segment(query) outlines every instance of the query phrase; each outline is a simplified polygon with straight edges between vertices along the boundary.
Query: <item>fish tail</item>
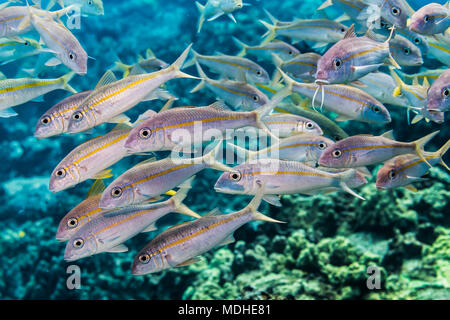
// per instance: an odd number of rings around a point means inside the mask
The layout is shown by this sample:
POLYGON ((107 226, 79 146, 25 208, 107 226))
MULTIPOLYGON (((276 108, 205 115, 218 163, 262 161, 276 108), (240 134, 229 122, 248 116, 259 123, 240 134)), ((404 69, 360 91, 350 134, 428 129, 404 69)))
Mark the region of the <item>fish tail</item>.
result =
POLYGON ((275 64, 276 68, 272 77, 271 84, 272 85, 274 85, 278 83, 281 77, 281 74, 279 70, 282 64, 283 64, 283 60, 277 55, 278 54, 272 53, 273 63, 275 64))
POLYGON ((77 92, 73 87, 72 88, 68 82, 72 79, 75 74, 75 72, 70 72, 60 78, 63 84, 63 89, 71 92, 75 94, 77 92))
POLYGON ((189 191, 192 187, 192 181, 194 180, 195 176, 194 176, 189 179, 185 181, 182 185, 179 186, 179 190, 171 197, 172 202, 173 200, 174 208, 174 212, 175 212, 186 215, 196 218, 200 218, 201 216, 196 213, 185 205, 183 201, 186 197, 189 191))
POLYGON ((125 78, 129 75, 132 68, 132 66, 130 65, 124 64, 119 58, 118 60, 114 62, 114 66, 110 69, 114 71, 119 71, 123 73, 123 78, 125 78))
POLYGON ((197 33, 200 33, 202 26, 205 20, 204 12, 205 6, 201 5, 200 3, 196 1, 196 5, 200 13, 200 17, 199 17, 197 33))
POLYGON ((52 12, 53 15, 58 19, 69 12, 76 9, 77 12, 81 12, 81 5, 79 4, 72 4, 66 7, 64 7, 64 3, 61 2, 60 4, 62 9, 52 12))
POLYGON ((400 95, 403 87, 404 87, 405 83, 403 81, 397 73, 391 69, 390 68, 390 73, 397 85, 393 92, 393 97, 396 97, 400 95))
POLYGON ((264 42, 263 40, 262 44, 265 44, 269 42, 274 39, 276 35, 275 33, 276 29, 276 25, 272 25, 263 20, 259 20, 259 22, 263 24, 268 30, 262 37, 264 38, 265 36, 264 42))
POLYGON ((178 78, 186 78, 199 79, 198 77, 192 76, 181 71, 180 69, 182 68, 192 46, 192 42, 183 52, 177 60, 169 67, 167 68, 170 70, 175 71, 177 79, 178 78))
POLYGON ((249 46, 241 41, 235 37, 233 36, 232 38, 235 43, 240 47, 243 49, 236 55, 242 57, 246 55, 247 51, 249 46))
POLYGON ((366 199, 355 192, 348 186, 347 182, 352 179, 357 175, 358 171, 354 169, 350 169, 346 171, 338 174, 340 179, 339 182, 339 187, 341 188, 348 193, 362 200, 366 200, 366 199))
POLYGON ((195 61, 195 65, 196 63, 197 70, 201 79, 201 82, 195 87, 189 92, 192 93, 193 93, 201 90, 205 88, 207 79, 208 79, 207 75, 206 75, 197 61, 195 61))
POLYGON ((277 223, 285 223, 285 222, 273 219, 265 215, 258 211, 258 209, 261 203, 264 193, 265 188, 264 186, 260 186, 256 195, 255 196, 247 206, 246 209, 251 211, 252 216, 253 220, 257 220, 262 221, 277 223))
POLYGON ((183 69, 186 68, 193 66, 197 60, 198 53, 193 49, 191 49, 192 54, 193 54, 192 58, 185 63, 184 64, 183 69))
POLYGON ((264 10, 266 14, 269 18, 271 20, 272 24, 277 25, 279 22, 279 20, 274 17, 267 9, 264 9, 264 10))
POLYGON ((333 1, 331 0, 326 0, 321 6, 316 9, 318 10, 322 10, 328 7, 333 5, 333 1))
POLYGON ((413 142, 414 146, 415 144, 415 149, 416 153, 421 159, 423 161, 430 167, 432 167, 426 159, 424 153, 424 146, 431 140, 439 133, 439 130, 438 130, 419 139, 413 142))
POLYGON ((278 67, 277 70, 281 75, 290 93, 292 93, 293 86, 295 82, 291 77, 290 77, 283 71, 278 67))
POLYGON ((447 152, 450 147, 450 140, 449 140, 437 151, 435 152, 439 155, 440 159, 440 164, 445 167, 449 172, 450 170, 450 169, 447 165, 443 160, 443 155, 447 152))
POLYGON ((230 167, 216 160, 216 158, 219 154, 219 150, 222 150, 222 140, 220 140, 214 148, 209 152, 202 157, 202 161, 208 166, 206 167, 214 169, 221 171, 230 172, 236 171, 230 167))

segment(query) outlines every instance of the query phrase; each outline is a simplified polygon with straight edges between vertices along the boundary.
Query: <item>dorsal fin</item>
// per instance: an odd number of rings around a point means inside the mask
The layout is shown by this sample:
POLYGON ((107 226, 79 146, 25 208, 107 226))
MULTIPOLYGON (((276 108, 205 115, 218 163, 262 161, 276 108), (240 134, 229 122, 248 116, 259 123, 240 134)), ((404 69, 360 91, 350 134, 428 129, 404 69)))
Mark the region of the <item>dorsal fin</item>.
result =
POLYGON ((150 158, 138 163, 138 164, 135 165, 135 167, 146 164, 154 162, 157 160, 156 157, 151 157, 153 158, 150 158))
POLYGON ((344 39, 351 38, 356 38, 356 36, 354 24, 352 24, 347 30, 345 34, 344 35, 344 39))
POLYGON ((114 74, 111 70, 107 70, 103 76, 101 78, 97 84, 95 88, 96 89, 97 89, 106 85, 114 82, 117 81, 117 80, 114 74))
POLYGON ((103 180, 100 179, 95 181, 89 190, 87 195, 86 198, 87 198, 103 193, 103 192, 106 188, 106 187, 103 180))
POLYGON ((110 131, 120 130, 131 129, 132 127, 126 123, 119 123, 110 131))
POLYGON ((214 109, 225 111, 230 111, 230 108, 226 105, 224 101, 220 100, 208 106, 214 109))
POLYGON ((159 112, 160 113, 170 109, 172 106, 175 100, 177 100, 176 98, 172 98, 168 100, 164 105, 159 112))
POLYGON ((415 86, 419 85, 418 77, 416 76, 414 76, 412 83, 412 85, 416 85, 415 86))
POLYGON ((207 213, 204 217, 211 217, 220 215, 223 213, 217 208, 214 209, 207 213))
POLYGON ((146 54, 146 58, 148 59, 152 58, 156 58, 156 57, 152 50, 149 48, 148 50, 147 48, 146 54))
POLYGON ((422 84, 422 86, 428 89, 430 86, 427 76, 426 78, 425 76, 422 84))
POLYGON ((390 139, 395 140, 393 133, 393 130, 390 130, 381 135, 383 137, 390 139))
POLYGON ((380 36, 373 32, 374 31, 370 28, 366 31, 365 36, 366 37, 372 40, 380 42, 380 36))
POLYGON ((136 64, 132 69, 130 72, 128 76, 132 76, 139 75, 147 73, 139 64, 136 64))
POLYGON ((139 53, 137 59, 138 63, 146 59, 140 54, 139 53))

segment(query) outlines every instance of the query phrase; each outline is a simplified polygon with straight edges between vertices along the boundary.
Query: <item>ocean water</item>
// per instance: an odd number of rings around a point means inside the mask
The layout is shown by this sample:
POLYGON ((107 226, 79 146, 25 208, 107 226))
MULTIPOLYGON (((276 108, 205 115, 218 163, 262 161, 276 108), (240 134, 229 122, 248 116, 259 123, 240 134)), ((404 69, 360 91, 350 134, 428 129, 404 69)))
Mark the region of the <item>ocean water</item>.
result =
MULTIPOLYGON (((260 212, 288 223, 281 225, 255 222, 245 225, 234 233, 236 242, 213 249, 201 257, 201 261, 192 265, 143 276, 133 276, 130 271, 133 258, 147 243, 164 229, 187 220, 184 216, 171 213, 157 222, 158 231, 140 234, 126 242, 130 251, 123 253, 104 253, 72 262, 63 261, 65 244, 54 239, 60 219, 87 196, 92 180, 55 194, 47 190, 50 174, 61 159, 82 142, 109 131, 115 125, 104 124, 87 133, 59 136, 38 140, 33 135, 37 120, 50 107, 68 95, 66 91, 59 90, 45 95, 44 102, 29 102, 15 108, 19 116, 0 119, 0 260, 0 299, 429 299, 450 299, 450 176, 443 167, 437 166, 430 170, 426 181, 415 183, 418 193, 401 188, 393 190, 377 190, 375 184, 376 172, 380 165, 371 167, 373 175, 368 184, 356 191, 368 200, 362 201, 342 192, 313 196, 292 195, 283 197, 281 209, 262 203, 260 212), (74 268, 80 271, 80 288, 70 287, 74 268), (368 266, 375 266, 378 279, 374 281, 368 266)), ((282 21, 319 16, 315 9, 322 3, 316 0, 298 1, 246 0, 250 5, 234 13, 237 25, 225 16, 204 24, 201 33, 197 34, 198 11, 193 0, 104 0, 104 16, 81 17, 80 28, 71 30, 92 59, 88 59, 88 73, 84 76, 75 76, 69 83, 79 91, 93 89, 103 73, 118 60, 132 64, 150 48, 158 58, 171 64, 191 42, 198 53, 211 55, 217 52, 233 55, 240 51, 232 39, 233 35, 246 43, 257 44, 266 30, 257 20, 268 20, 265 9, 282 21)), ((440 124, 421 122, 408 126, 405 110, 387 105, 393 120, 387 126, 350 121, 338 124, 349 134, 380 134, 392 129, 398 141, 413 141, 437 129, 440 133, 425 149, 435 151, 450 138, 448 123, 440 124)), ((209 169, 198 174, 185 204, 203 215, 215 208, 227 213, 241 209, 250 201, 250 197, 215 193, 213 186, 220 173, 209 169)), ((199 81, 191 79, 176 79, 167 83, 167 89, 178 97, 176 106, 202 106, 215 102, 215 97, 206 90, 189 93, 199 81)), ((34 56, 0 67, 0 71, 10 78, 18 77, 23 69, 30 69, 43 62, 34 56)), ((112 167, 116 176, 147 158, 143 156, 129 156, 112 167)), ((157 100, 141 103, 126 114, 133 119, 149 108, 159 110, 165 102, 157 100)), ((437 60, 426 57, 423 67, 405 68, 401 70, 409 74, 442 66, 437 60)), ((39 78, 60 77, 69 70, 63 66, 42 69, 39 78)), ((309 43, 300 42, 294 45, 301 51, 311 51, 309 43)), ((275 66, 265 61, 257 61, 272 75, 275 66)), ((330 18, 337 18, 342 12, 332 8, 326 11, 330 18)), ((415 0, 409 3, 415 10, 428 2, 415 0)), ((185 71, 196 76, 194 67, 185 71)), ((443 160, 450 163, 448 154, 443 160)))

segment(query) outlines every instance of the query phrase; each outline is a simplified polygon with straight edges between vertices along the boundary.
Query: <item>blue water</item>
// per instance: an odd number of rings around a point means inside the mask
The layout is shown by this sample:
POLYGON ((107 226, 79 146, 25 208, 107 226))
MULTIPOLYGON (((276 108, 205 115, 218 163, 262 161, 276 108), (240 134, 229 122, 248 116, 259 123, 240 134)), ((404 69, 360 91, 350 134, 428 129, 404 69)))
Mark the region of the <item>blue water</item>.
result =
MULTIPOLYGON (((56 241, 54 237, 59 221, 68 211, 85 198, 92 181, 86 181, 75 187, 55 194, 48 191, 48 177, 61 159, 79 144, 95 136, 108 132, 114 125, 103 124, 90 133, 58 136, 42 140, 34 139, 33 133, 37 120, 50 107, 68 95, 65 91, 56 91, 45 95, 45 102, 30 102, 15 108, 19 116, 0 120, 0 182, 0 299, 124 299, 239 298, 244 299, 252 296, 241 294, 236 279, 246 273, 246 282, 257 282, 268 276, 250 272, 272 259, 257 260, 246 270, 245 263, 251 264, 251 259, 237 262, 248 253, 239 253, 239 246, 251 250, 257 244, 267 249, 267 254, 287 255, 272 245, 272 240, 287 238, 295 231, 304 230, 309 243, 317 243, 323 238, 335 239, 338 235, 351 239, 352 233, 339 234, 339 227, 345 224, 358 225, 358 216, 349 222, 345 217, 333 216, 311 223, 317 230, 305 227, 248 225, 237 231, 234 237, 241 242, 228 245, 226 250, 234 254, 234 263, 217 267, 217 248, 205 256, 205 266, 174 270, 143 277, 133 277, 130 272, 132 259, 141 248, 160 231, 142 234, 127 242, 130 253, 105 253, 67 264, 63 259, 65 245, 56 241), (67 268, 72 263, 81 268, 81 288, 73 290, 66 288, 67 268), (213 291, 193 296, 190 292, 204 283, 211 284, 213 291), (222 287, 228 288, 227 283, 238 288, 220 291, 222 287)), ((176 0, 136 0, 122 1, 104 0, 105 16, 81 17, 81 29, 72 31, 89 55, 87 76, 75 76, 70 84, 79 91, 93 89, 101 76, 118 59, 130 65, 149 48, 160 58, 171 64, 191 42, 197 52, 211 55, 217 52, 233 55, 240 50, 232 41, 232 35, 247 43, 258 44, 265 29, 257 20, 268 20, 263 7, 282 21, 313 17, 322 1, 310 0, 263 1, 245 0, 251 5, 235 13, 237 25, 225 16, 211 22, 205 22, 201 34, 196 34, 198 14, 194 1, 176 0)), ((428 222, 432 231, 439 227, 449 230, 450 220, 438 214, 448 211, 448 194, 436 195, 436 216, 423 211, 433 212, 433 205, 424 200, 423 194, 412 195, 402 192, 379 192, 371 189, 373 202, 383 201, 391 206, 392 212, 413 212, 418 215, 412 226, 397 223, 390 227, 375 218, 370 227, 355 227, 354 232, 376 234, 386 241, 392 241, 396 232, 402 234, 418 234, 419 226, 428 222)), ((434 151, 450 137, 448 125, 421 122, 412 126, 408 126, 404 109, 391 108, 392 122, 388 126, 349 122, 340 124, 349 134, 368 133, 377 135, 393 128, 398 141, 413 141, 435 130, 441 130, 440 135, 426 147, 434 151)), ((186 203, 202 215, 217 207, 226 212, 242 209, 249 201, 249 197, 215 194, 213 186, 219 172, 207 171, 199 174, 186 203)), ((201 106, 214 102, 214 96, 205 90, 191 95, 190 90, 197 84, 197 80, 179 79, 168 83, 167 88, 178 97, 177 105, 201 106)), ((338 213, 347 210, 345 203, 337 200, 339 196, 319 197, 315 207, 338 213)), ((8 78, 15 77, 21 70, 35 66, 36 58, 32 57, 0 68, 8 78)), ((432 191, 434 182, 439 183, 438 193, 450 186, 449 174, 439 169, 440 181, 435 175, 422 186, 432 191)), ((354 289, 365 284, 329 282, 326 290, 348 286, 356 291, 350 298, 360 299, 368 298, 368 291, 354 289)), ((112 168, 116 176, 143 160, 145 156, 133 156, 124 159, 112 168)), ((128 112, 128 116, 133 119, 149 108, 157 110, 163 105, 163 101, 143 102, 128 112)), ((43 78, 60 76, 69 71, 63 66, 45 69, 39 76, 43 78)), ((183 217, 172 215, 159 220, 160 230, 183 221, 183 217)), ((264 204, 260 210, 276 218, 289 212, 289 208, 277 209, 264 204)), ((324 277, 313 272, 311 276, 306 275, 309 269, 299 267, 306 285, 324 277)), ((332 294, 301 294, 293 298, 337 298, 332 294)), ((409 258, 406 252, 391 272, 398 274, 409 258)), ((270 63, 258 61, 271 74, 275 68, 270 63)), ((410 1, 415 10, 427 1, 410 1)), ((302 51, 310 50, 307 43, 295 44, 302 51)), ((271 298, 284 300, 287 296, 274 294, 271 298)), ((330 9, 329 16, 339 16, 340 12, 330 9)), ((427 66, 438 66, 437 61, 427 61, 427 66)), ((414 74, 418 68, 404 69, 414 74)), ((358 211, 357 204, 348 211, 358 211)), ((345 200, 356 202, 345 194, 345 200)), ((388 269, 392 265, 388 263, 382 266, 388 269)), ((296 268, 286 265, 290 272, 296 268)), ((292 209, 292 216, 298 213, 292 209)), ((196 74, 192 67, 189 72, 196 74)), ((274 276, 279 271, 271 271, 274 276)))

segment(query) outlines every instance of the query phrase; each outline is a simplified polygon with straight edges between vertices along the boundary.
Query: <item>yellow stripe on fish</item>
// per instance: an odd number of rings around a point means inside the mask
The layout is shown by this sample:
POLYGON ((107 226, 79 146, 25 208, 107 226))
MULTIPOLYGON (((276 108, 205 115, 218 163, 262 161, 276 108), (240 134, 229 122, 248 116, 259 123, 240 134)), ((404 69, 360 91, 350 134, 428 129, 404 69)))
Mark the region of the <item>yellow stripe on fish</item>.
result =
POLYGON ((55 84, 58 83, 59 79, 55 79, 57 80, 49 81, 36 82, 25 84, 19 85, 2 89, 0 89, 0 94, 5 93, 31 88, 40 86, 49 85, 55 84))
POLYGON ((374 52, 378 50, 385 49, 385 45, 384 44, 382 45, 373 47, 373 48, 362 51, 358 53, 356 53, 344 59, 341 60, 344 61, 344 62, 350 60, 350 59, 360 57, 370 53, 374 52))

